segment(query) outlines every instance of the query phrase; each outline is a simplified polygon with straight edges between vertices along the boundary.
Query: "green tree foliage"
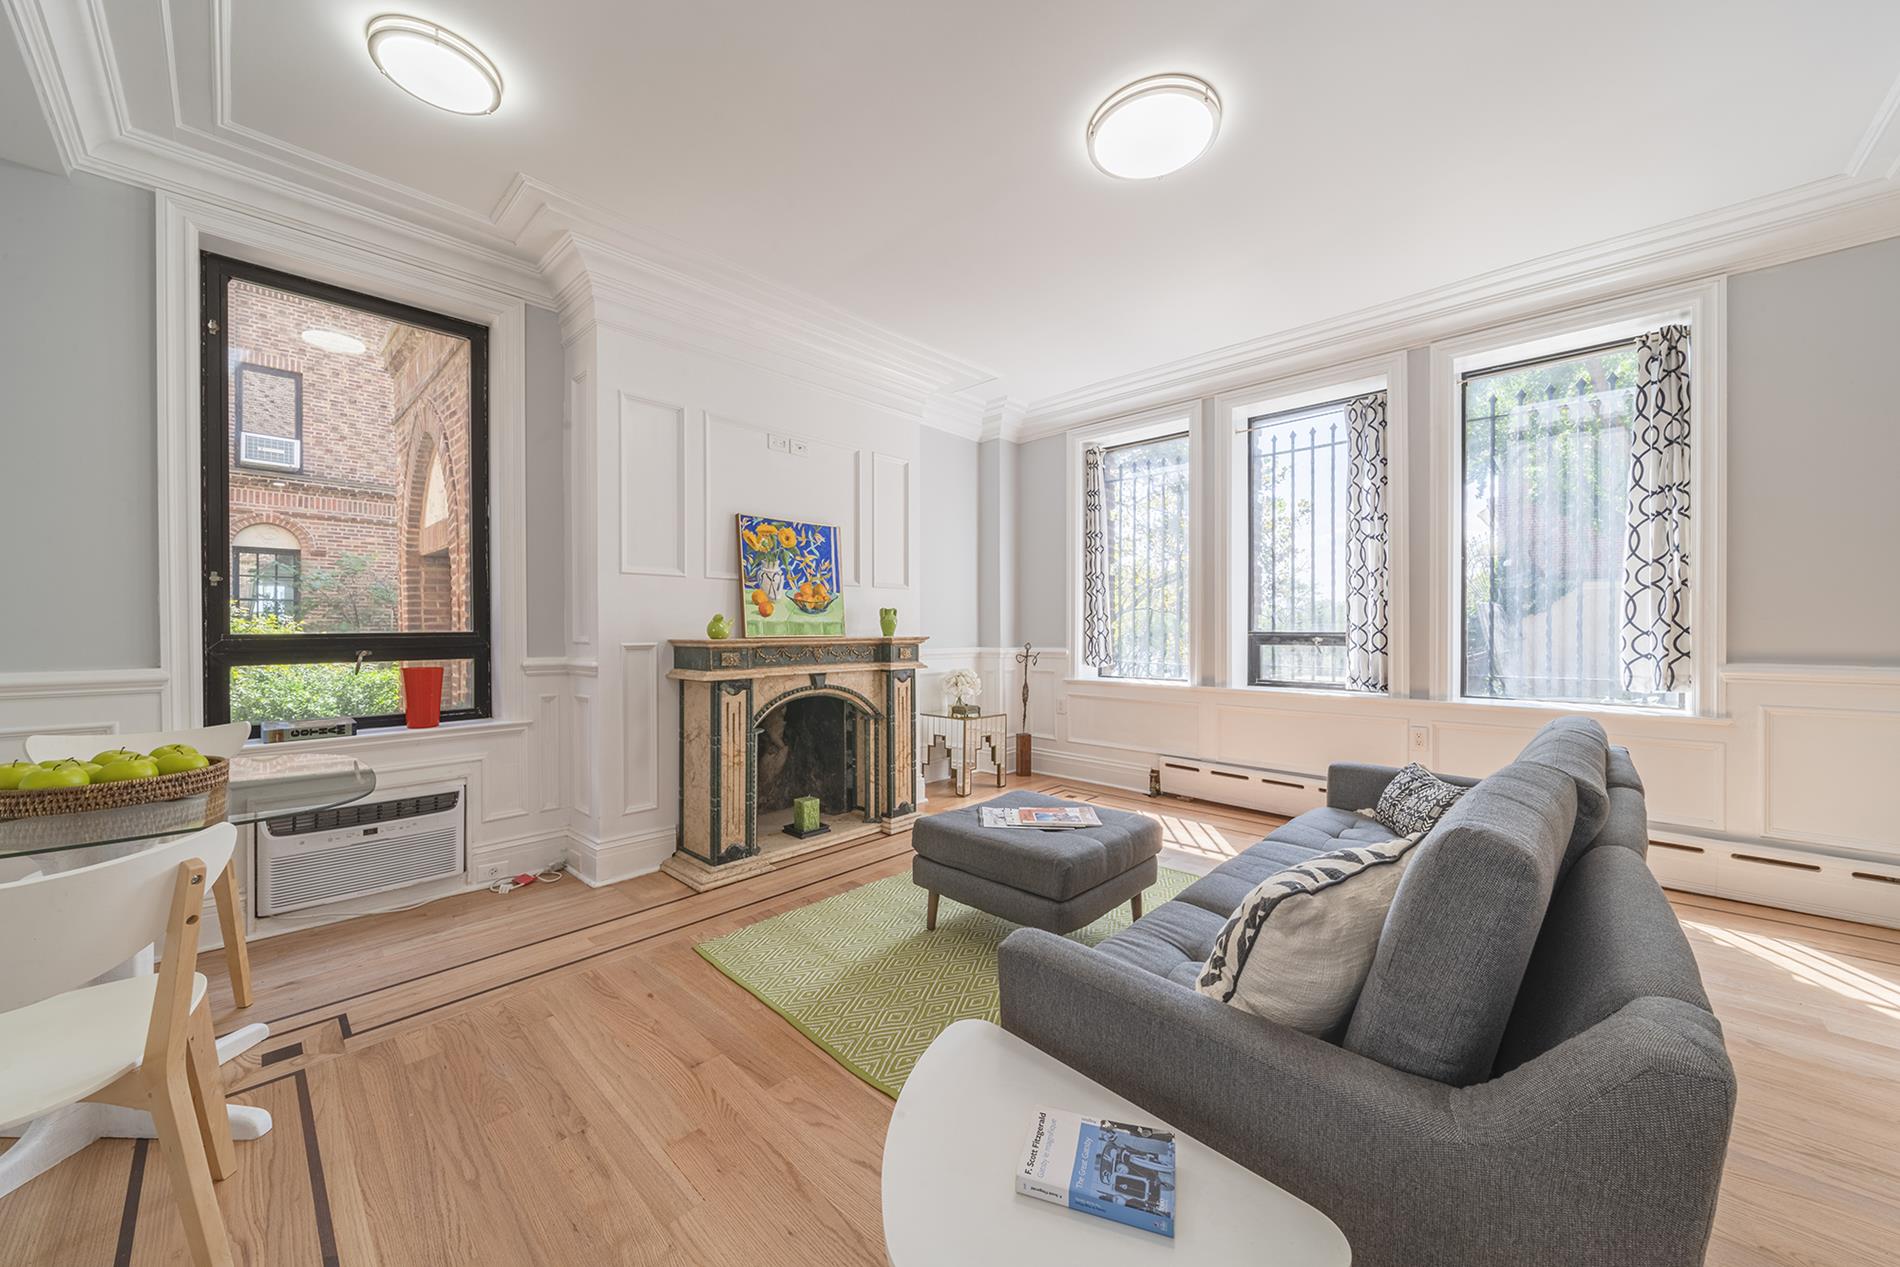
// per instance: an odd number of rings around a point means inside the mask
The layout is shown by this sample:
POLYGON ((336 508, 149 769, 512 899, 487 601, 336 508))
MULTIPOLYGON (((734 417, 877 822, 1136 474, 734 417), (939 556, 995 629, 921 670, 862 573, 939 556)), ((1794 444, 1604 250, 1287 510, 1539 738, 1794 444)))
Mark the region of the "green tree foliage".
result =
POLYGON ((299 598, 300 620, 315 632, 390 632, 396 629, 397 590, 395 584, 373 571, 373 559, 355 554, 341 554, 333 567, 311 568, 303 573, 299 598))
MULTIPOLYGON (((237 666, 232 671, 230 694, 232 720, 260 722, 339 716, 358 717, 393 714, 402 711, 400 667, 386 664, 315 663, 288 665, 237 666)), ((272 615, 257 616, 234 604, 231 615, 231 633, 268 635, 303 632, 301 622, 272 615)))

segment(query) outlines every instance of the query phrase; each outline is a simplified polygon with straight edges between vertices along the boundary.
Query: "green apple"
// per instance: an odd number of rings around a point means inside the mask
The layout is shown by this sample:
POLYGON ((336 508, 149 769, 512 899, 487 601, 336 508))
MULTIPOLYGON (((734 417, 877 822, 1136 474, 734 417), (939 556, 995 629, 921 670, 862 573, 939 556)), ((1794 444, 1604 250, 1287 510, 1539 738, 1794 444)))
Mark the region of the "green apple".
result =
POLYGON ((154 759, 174 753, 190 756, 200 756, 199 750, 188 744, 178 743, 162 745, 154 748, 148 755, 154 759))
POLYGON ((36 763, 29 761, 17 760, 12 762, 0 765, 0 790, 12 790, 17 789, 25 775, 40 768, 36 763))
POLYGON ((120 748, 100 752, 92 757, 93 762, 104 766, 119 760, 139 758, 144 755, 128 749, 120 748))
POLYGON ((81 764, 74 762, 51 768, 39 768, 28 773, 19 781, 20 790, 37 790, 86 786, 91 780, 81 764))
POLYGON ((195 752, 174 751, 155 753, 155 765, 159 774, 168 775, 204 768, 210 764, 207 758, 195 752))
POLYGON ((158 765, 147 757, 135 757, 106 762, 93 782, 114 782, 155 777, 159 772, 158 765))

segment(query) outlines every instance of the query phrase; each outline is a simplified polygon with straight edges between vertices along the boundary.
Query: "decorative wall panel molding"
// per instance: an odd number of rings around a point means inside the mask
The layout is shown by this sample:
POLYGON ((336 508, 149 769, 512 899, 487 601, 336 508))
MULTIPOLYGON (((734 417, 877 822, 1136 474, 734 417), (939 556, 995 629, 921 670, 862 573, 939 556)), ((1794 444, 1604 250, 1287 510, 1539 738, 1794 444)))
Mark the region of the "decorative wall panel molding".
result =
POLYGON ((1781 841, 1814 841, 1843 848, 1872 850, 1900 862, 1900 820, 1895 813, 1895 783, 1900 770, 1900 707, 1881 710, 1774 705, 1763 709, 1761 770, 1763 836, 1781 841))
POLYGON ((863 550, 859 470, 863 452, 849 447, 732 419, 707 411, 704 428, 704 473, 705 575, 708 579, 739 580, 736 514, 747 513, 832 525, 838 529, 841 584, 852 588, 860 583, 859 561, 863 550), (771 447, 775 439, 799 441, 804 451, 796 454, 771 447))
MULTIPOLYGON (((908 588, 911 550, 911 467, 908 461, 880 453, 873 453, 872 464, 872 585, 882 588, 908 588)), ((939 531, 955 531, 954 524, 936 525, 939 531)))
POLYGON ((660 673, 656 642, 622 644, 623 737, 624 753, 622 814, 631 816, 658 809, 660 751, 659 710, 660 673))
POLYGON ((620 571, 624 574, 685 577, 687 554, 687 431, 685 407, 643 399, 623 392, 619 393, 619 477, 620 571))

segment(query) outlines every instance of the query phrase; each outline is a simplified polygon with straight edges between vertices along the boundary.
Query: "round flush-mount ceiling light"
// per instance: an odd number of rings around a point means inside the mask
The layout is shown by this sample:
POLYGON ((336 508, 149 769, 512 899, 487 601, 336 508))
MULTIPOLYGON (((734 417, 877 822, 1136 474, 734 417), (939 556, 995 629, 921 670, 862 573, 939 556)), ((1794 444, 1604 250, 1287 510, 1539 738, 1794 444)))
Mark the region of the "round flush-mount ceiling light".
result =
POLYGON ((387 14, 372 18, 364 31, 369 53, 377 68, 394 84, 416 98, 446 111, 467 115, 490 115, 499 107, 503 89, 502 78, 494 62, 470 41, 432 22, 399 14, 387 14))
POLYGON ((1182 169, 1203 155, 1211 146, 1218 132, 1222 105, 1212 85, 1188 74, 1159 74, 1130 83, 1106 99, 1089 120, 1086 135, 1088 154, 1098 169, 1113 177, 1134 180, 1158 178, 1182 169))

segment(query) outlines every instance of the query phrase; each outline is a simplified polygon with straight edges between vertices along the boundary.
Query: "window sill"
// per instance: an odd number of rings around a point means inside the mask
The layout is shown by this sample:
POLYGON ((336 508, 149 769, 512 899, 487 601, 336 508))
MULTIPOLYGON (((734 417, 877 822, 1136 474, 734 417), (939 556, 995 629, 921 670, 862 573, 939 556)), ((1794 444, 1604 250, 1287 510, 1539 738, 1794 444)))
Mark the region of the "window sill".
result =
POLYGON ((272 743, 257 739, 248 741, 243 748, 244 755, 258 755, 269 752, 312 751, 340 751, 398 743, 425 742, 434 739, 481 737, 523 732, 531 728, 532 722, 497 719, 476 719, 446 723, 434 728, 412 730, 406 727, 386 727, 360 731, 350 736, 272 743))

